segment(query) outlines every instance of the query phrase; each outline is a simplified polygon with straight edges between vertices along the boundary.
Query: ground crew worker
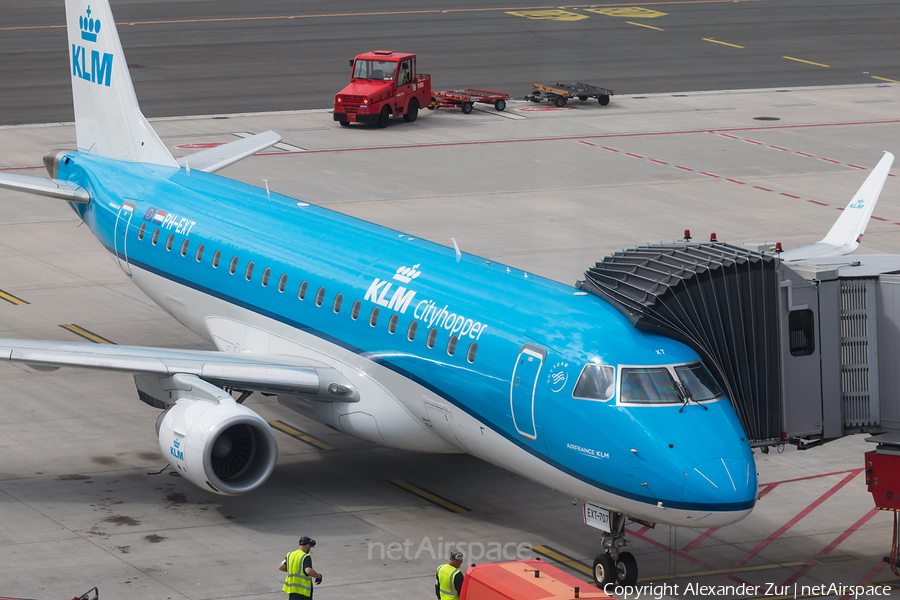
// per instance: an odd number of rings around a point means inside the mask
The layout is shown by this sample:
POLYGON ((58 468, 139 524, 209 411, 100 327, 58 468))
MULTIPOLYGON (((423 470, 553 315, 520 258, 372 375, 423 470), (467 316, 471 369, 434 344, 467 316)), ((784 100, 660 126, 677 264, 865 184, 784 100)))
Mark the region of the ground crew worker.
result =
POLYGON ((458 551, 451 551, 449 557, 449 563, 439 566, 436 573, 435 593, 438 600, 458 600, 461 591, 464 579, 464 575, 459 569, 462 563, 463 557, 463 553, 458 551))
POLYGON ((411 83, 411 76, 410 65, 409 61, 402 61, 400 68, 400 75, 399 80, 401 85, 405 85, 411 83))
POLYGON ((279 566, 279 570, 288 573, 282 590, 289 594, 289 600, 306 600, 311 599, 313 594, 312 583, 313 578, 318 586, 324 577, 312 567, 312 562, 310 551, 316 545, 316 541, 306 536, 299 538, 299 548, 288 554, 279 566))

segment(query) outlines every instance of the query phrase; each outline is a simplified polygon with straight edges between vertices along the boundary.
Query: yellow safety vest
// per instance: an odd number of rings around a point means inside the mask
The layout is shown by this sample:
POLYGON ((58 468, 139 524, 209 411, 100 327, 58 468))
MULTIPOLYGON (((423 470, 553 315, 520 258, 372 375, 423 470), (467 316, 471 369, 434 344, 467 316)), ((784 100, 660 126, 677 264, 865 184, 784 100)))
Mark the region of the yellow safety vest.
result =
POLYGON ((283 591, 289 594, 295 593, 311 597, 312 589, 311 577, 300 570, 304 559, 308 554, 300 549, 298 549, 289 554, 287 558, 287 570, 288 574, 283 585, 283 591))
POLYGON ((453 584, 454 579, 456 574, 461 571, 449 564, 443 564, 437 569, 436 576, 438 582, 440 595, 440 600, 453 600, 458 598, 459 594, 453 584))

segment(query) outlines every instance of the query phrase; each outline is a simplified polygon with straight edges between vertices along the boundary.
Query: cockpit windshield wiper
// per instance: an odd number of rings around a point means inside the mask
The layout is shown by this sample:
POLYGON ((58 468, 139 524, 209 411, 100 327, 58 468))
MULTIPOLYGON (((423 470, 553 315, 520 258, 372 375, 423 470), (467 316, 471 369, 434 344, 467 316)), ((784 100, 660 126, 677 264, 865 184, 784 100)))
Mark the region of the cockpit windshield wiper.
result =
POLYGON ((681 381, 676 381, 676 385, 680 395, 681 395, 683 402, 682 406, 679 410, 679 414, 682 412, 689 402, 693 402, 701 407, 705 410, 709 410, 707 406, 698 401, 694 400, 692 396, 681 381))

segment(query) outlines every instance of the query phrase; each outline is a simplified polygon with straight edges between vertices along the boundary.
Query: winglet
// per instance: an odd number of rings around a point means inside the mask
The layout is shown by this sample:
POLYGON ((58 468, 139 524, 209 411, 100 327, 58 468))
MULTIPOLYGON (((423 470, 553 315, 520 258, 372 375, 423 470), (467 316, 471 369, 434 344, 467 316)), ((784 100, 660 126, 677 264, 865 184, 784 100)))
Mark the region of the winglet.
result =
POLYGON ((66 0, 67 25, 77 144, 79 150, 104 157, 131 162, 138 162, 177 167, 175 160, 141 113, 134 91, 127 64, 108 0, 66 0))
POLYGON ((892 165, 895 156, 889 152, 885 152, 882 158, 845 208, 826 236, 818 242, 786 251, 781 254, 781 260, 800 260, 812 258, 823 258, 840 256, 852 253, 857 249, 867 226, 892 165))

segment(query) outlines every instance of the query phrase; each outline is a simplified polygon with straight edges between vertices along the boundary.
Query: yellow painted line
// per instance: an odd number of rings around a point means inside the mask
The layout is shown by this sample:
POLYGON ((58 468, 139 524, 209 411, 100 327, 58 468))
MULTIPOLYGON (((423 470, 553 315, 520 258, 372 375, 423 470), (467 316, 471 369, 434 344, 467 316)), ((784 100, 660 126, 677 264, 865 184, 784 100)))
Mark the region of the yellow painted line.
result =
POLYGON ((464 507, 438 495, 418 487, 399 479, 390 479, 389 482, 415 495, 447 510, 451 512, 458 513, 470 512, 470 509, 464 507))
POLYGON ((65 324, 59 326, 81 337, 98 344, 108 344, 115 345, 115 343, 75 324, 65 324))
POLYGON ((664 29, 639 23, 632 22, 630 21, 626 21, 627 24, 629 24, 642 27, 651 29, 659 31, 665 31, 664 29))
POLYGON ((632 7, 604 8, 588 8, 586 11, 609 16, 627 18, 656 18, 668 14, 665 13, 640 7, 632 7))
POLYGON ((507 14, 514 16, 522 17, 534 20, 574 21, 590 18, 588 16, 564 10, 527 10, 525 11, 507 11, 507 14))
POLYGON ((12 304, 17 305, 26 305, 30 303, 21 299, 15 296, 4 291, 0 290, 0 298, 12 304))
POLYGON ((544 545, 536 545, 531 548, 534 552, 546 558, 552 559, 556 562, 568 567, 573 570, 593 578, 592 568, 579 561, 572 557, 544 545))
POLYGON ((814 62, 800 59, 787 56, 784 56, 783 58, 794 61, 808 64, 816 66, 824 67, 828 68, 830 66, 828 65, 814 62))
POLYGON ((896 83, 900 83, 900 81, 881 77, 875 76, 870 76, 873 78, 878 80, 896 83))
POLYGON ((742 49, 746 47, 743 46, 724 42, 721 41, 708 38, 702 38, 702 40, 710 42, 728 46, 742 49))
POLYGON ((268 421, 269 425, 289 436, 323 450, 333 450, 334 447, 306 433, 279 420, 268 421))

